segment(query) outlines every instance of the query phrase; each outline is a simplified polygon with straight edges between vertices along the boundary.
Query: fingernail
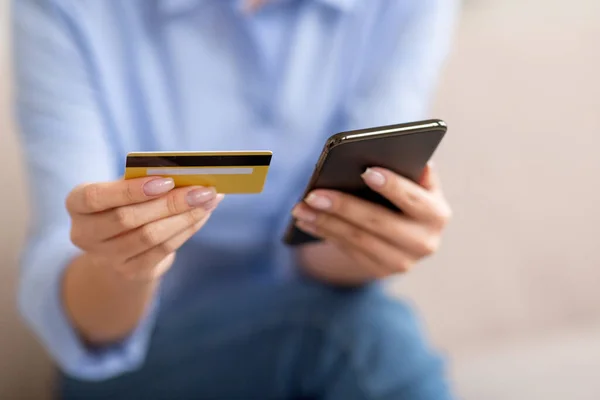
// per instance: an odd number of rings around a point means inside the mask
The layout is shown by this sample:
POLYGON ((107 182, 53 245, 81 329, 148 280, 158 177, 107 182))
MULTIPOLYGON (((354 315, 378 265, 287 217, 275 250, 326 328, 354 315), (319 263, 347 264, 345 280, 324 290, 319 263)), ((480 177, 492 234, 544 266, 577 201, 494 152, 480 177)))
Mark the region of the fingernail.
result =
POLYGON ((370 168, 369 168, 362 174, 362 178, 366 181, 365 182, 371 186, 380 187, 385 185, 386 181, 386 180, 385 176, 381 173, 370 168))
POLYGON ((293 216, 300 221, 310 222, 314 222, 317 218, 317 215, 304 207, 298 206, 296 206, 292 212, 293 216))
POLYGON ((145 195, 150 196, 155 196, 163 194, 168 192, 174 188, 175 184, 172 178, 161 178, 157 179, 154 179, 144 184, 143 189, 145 195))
POLYGON ((187 193, 186 198, 188 205, 192 207, 209 206, 209 202, 213 201, 216 197, 216 191, 211 188, 203 188, 199 189, 194 189, 187 193))
POLYGON ((324 210, 328 209, 332 207, 332 201, 328 198, 324 196, 315 194, 316 193, 311 193, 306 199, 305 201, 311 206, 317 209, 324 210))

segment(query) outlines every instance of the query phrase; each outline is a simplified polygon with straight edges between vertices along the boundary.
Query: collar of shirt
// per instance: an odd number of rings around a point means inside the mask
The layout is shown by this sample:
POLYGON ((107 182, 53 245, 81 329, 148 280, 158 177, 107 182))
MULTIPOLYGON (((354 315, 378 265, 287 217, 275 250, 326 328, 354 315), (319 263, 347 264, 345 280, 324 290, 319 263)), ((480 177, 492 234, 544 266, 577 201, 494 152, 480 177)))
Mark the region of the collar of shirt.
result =
MULTIPOLYGON (((210 0, 159 0, 161 4, 161 8, 167 13, 180 13, 186 11, 202 2, 208 1, 210 0)), ((325 5, 340 11, 349 11, 353 8, 357 1, 358 0, 307 0, 321 3, 325 5)))

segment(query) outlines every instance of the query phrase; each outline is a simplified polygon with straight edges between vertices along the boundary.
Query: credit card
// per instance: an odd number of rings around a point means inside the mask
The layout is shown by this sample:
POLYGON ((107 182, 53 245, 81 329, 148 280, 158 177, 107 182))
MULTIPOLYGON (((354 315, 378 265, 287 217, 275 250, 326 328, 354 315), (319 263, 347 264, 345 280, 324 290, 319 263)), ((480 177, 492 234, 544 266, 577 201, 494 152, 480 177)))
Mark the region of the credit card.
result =
POLYGON ((218 193, 229 194, 253 194, 262 192, 266 179, 272 156, 272 151, 227 151, 223 152, 136 152, 128 153, 126 162, 125 179, 130 179, 151 176, 171 177, 174 181, 176 187, 189 186, 195 186, 214 187, 218 193))

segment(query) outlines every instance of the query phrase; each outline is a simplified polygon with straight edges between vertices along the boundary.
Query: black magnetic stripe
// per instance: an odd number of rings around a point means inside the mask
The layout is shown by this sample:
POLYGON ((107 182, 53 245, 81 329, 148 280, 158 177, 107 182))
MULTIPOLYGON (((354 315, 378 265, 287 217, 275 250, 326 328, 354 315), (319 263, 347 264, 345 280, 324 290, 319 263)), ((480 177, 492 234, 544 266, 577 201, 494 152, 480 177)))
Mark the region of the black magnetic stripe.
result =
POLYGON ((179 156, 131 156, 127 157, 126 166, 131 168, 138 167, 217 167, 240 166, 269 166, 272 156, 270 155, 238 155, 216 156, 179 156))

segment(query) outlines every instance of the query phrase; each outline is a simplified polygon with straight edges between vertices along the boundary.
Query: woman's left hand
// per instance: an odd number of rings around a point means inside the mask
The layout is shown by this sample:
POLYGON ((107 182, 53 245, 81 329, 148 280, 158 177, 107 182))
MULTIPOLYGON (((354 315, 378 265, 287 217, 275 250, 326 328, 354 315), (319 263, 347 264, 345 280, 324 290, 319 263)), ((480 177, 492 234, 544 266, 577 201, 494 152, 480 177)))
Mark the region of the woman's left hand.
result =
POLYGON ((323 244, 305 246, 301 251, 309 252, 313 249, 317 257, 305 254, 304 259, 327 259, 327 262, 313 262, 308 268, 313 274, 324 276, 327 280, 344 281, 344 276, 331 276, 332 273, 344 274, 351 280, 359 276, 361 281, 383 278, 410 270, 419 260, 436 252, 440 243, 442 232, 451 217, 451 209, 442 192, 438 176, 432 165, 427 165, 419 185, 388 170, 380 168, 370 168, 361 176, 369 187, 382 195, 403 211, 395 212, 381 206, 337 191, 317 190, 309 194, 305 200, 294 208, 293 214, 296 219, 298 228, 314 236, 324 239, 323 244), (331 265, 331 260, 337 258, 325 253, 332 246, 347 259, 339 269, 331 265))

